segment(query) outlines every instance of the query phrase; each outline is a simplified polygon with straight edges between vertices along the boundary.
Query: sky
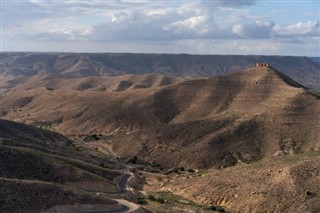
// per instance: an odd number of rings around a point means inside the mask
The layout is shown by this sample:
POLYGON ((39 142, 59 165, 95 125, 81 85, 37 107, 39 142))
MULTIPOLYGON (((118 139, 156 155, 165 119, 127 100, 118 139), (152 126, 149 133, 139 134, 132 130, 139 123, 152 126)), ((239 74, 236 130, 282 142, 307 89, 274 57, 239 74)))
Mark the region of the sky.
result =
POLYGON ((144 53, 178 53, 201 54, 273 55, 320 56, 320 4, 318 0, 184 0, 177 1, 169 0, 47 0, 0 0, 1 18, 1 51, 30 51, 53 52, 121 52, 144 53))

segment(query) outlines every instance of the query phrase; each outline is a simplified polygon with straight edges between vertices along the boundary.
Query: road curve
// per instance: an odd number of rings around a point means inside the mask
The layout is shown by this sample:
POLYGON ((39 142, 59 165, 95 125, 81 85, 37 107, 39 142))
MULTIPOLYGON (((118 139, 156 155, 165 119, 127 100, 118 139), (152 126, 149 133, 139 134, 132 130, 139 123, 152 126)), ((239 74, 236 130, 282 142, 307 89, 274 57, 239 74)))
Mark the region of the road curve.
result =
MULTIPOLYGON (((110 210, 96 211, 84 211, 80 213, 117 213, 132 212, 137 210, 141 207, 140 206, 132 202, 122 199, 112 199, 118 202, 119 204, 117 209, 110 210)), ((133 174, 130 170, 130 166, 125 164, 123 164, 123 172, 122 170, 123 176, 118 183, 119 189, 120 191, 116 193, 110 193, 111 196, 114 195, 124 195, 126 191, 127 187, 126 186, 128 181, 133 175, 133 174)), ((118 159, 114 152, 108 148, 106 148, 106 150, 112 157, 114 161, 114 162, 118 162, 118 159)), ((109 193, 105 193, 108 194, 110 194, 109 193)))

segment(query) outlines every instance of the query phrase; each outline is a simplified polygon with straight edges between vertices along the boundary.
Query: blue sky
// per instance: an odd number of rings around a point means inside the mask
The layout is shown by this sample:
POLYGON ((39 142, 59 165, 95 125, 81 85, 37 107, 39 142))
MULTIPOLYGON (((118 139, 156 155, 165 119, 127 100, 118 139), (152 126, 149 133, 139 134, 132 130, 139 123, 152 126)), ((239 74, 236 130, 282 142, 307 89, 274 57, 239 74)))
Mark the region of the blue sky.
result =
POLYGON ((230 54, 291 55, 320 56, 320 9, 319 1, 271 0, 193 0, 174 1, 146 0, 115 1, 107 0, 50 0, 46 1, 40 0, 1 0, 1 51, 43 51, 66 52, 129 52, 162 53, 218 54, 230 54))

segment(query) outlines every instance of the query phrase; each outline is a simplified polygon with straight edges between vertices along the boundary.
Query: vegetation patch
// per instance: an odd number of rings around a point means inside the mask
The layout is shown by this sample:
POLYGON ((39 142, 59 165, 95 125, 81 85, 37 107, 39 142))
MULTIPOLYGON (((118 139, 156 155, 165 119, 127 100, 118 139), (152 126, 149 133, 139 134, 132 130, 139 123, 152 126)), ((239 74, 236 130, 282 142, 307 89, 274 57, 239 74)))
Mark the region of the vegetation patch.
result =
POLYGON ((174 167, 170 169, 168 169, 165 173, 165 175, 168 175, 172 173, 182 173, 180 172, 187 173, 185 172, 191 173, 195 173, 196 171, 190 168, 187 168, 187 169, 183 167, 174 167))
POLYGON ((192 207, 194 207, 198 209, 202 209, 207 211, 220 212, 228 212, 221 206, 213 206, 215 205, 210 206, 202 205, 194 202, 183 197, 172 193, 167 191, 160 191, 158 192, 153 192, 147 195, 147 199, 150 201, 156 202, 160 204, 175 204, 186 205, 192 207))
POLYGON ((138 159, 138 157, 136 156, 133 157, 128 159, 127 163, 137 164, 140 165, 149 166, 153 168, 156 168, 162 171, 165 169, 158 163, 154 162, 149 162, 142 159, 138 159))
POLYGON ((52 125, 53 124, 49 124, 41 126, 38 127, 46 130, 53 131, 54 129, 52 125))
POLYGON ((138 198, 137 201, 138 199, 138 204, 143 205, 144 205, 148 204, 147 200, 144 198, 138 198))
POLYGON ((186 199, 180 196, 174 194, 170 192, 153 192, 153 193, 148 195, 147 198, 152 201, 155 201, 162 204, 167 203, 172 203, 170 204, 176 203, 199 206, 199 204, 197 204, 194 202, 186 199))
POLYGON ((96 141, 100 139, 100 138, 101 137, 96 134, 92 134, 90 135, 86 135, 83 139, 85 142, 96 141))

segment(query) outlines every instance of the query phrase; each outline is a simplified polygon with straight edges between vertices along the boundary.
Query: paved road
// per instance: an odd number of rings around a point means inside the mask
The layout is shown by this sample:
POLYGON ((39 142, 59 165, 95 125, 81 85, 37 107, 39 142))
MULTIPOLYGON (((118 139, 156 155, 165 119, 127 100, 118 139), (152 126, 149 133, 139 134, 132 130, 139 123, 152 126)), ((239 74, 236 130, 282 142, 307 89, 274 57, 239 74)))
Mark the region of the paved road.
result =
POLYGON ((118 209, 111 210, 97 211, 93 211, 79 212, 82 213, 120 213, 129 212, 129 210, 130 210, 128 206, 121 205, 120 204, 118 209))
MULTIPOLYGON (((119 208, 113 210, 97 211, 86 211, 80 213, 118 213, 131 212, 140 208, 140 206, 136 204, 123 199, 113 199, 119 203, 119 208)), ((124 194, 126 191, 127 187, 126 187, 128 180, 132 177, 133 173, 130 171, 130 167, 128 165, 124 164, 123 167, 123 177, 120 179, 119 184, 119 189, 120 191, 116 193, 110 193, 111 197, 113 195, 124 195, 124 194)), ((106 150, 112 157, 114 161, 114 162, 118 162, 118 159, 116 155, 113 151, 108 148, 106 150)))
POLYGON ((124 193, 126 190, 126 186, 128 179, 132 176, 127 174, 119 181, 119 185, 120 193, 124 193))

